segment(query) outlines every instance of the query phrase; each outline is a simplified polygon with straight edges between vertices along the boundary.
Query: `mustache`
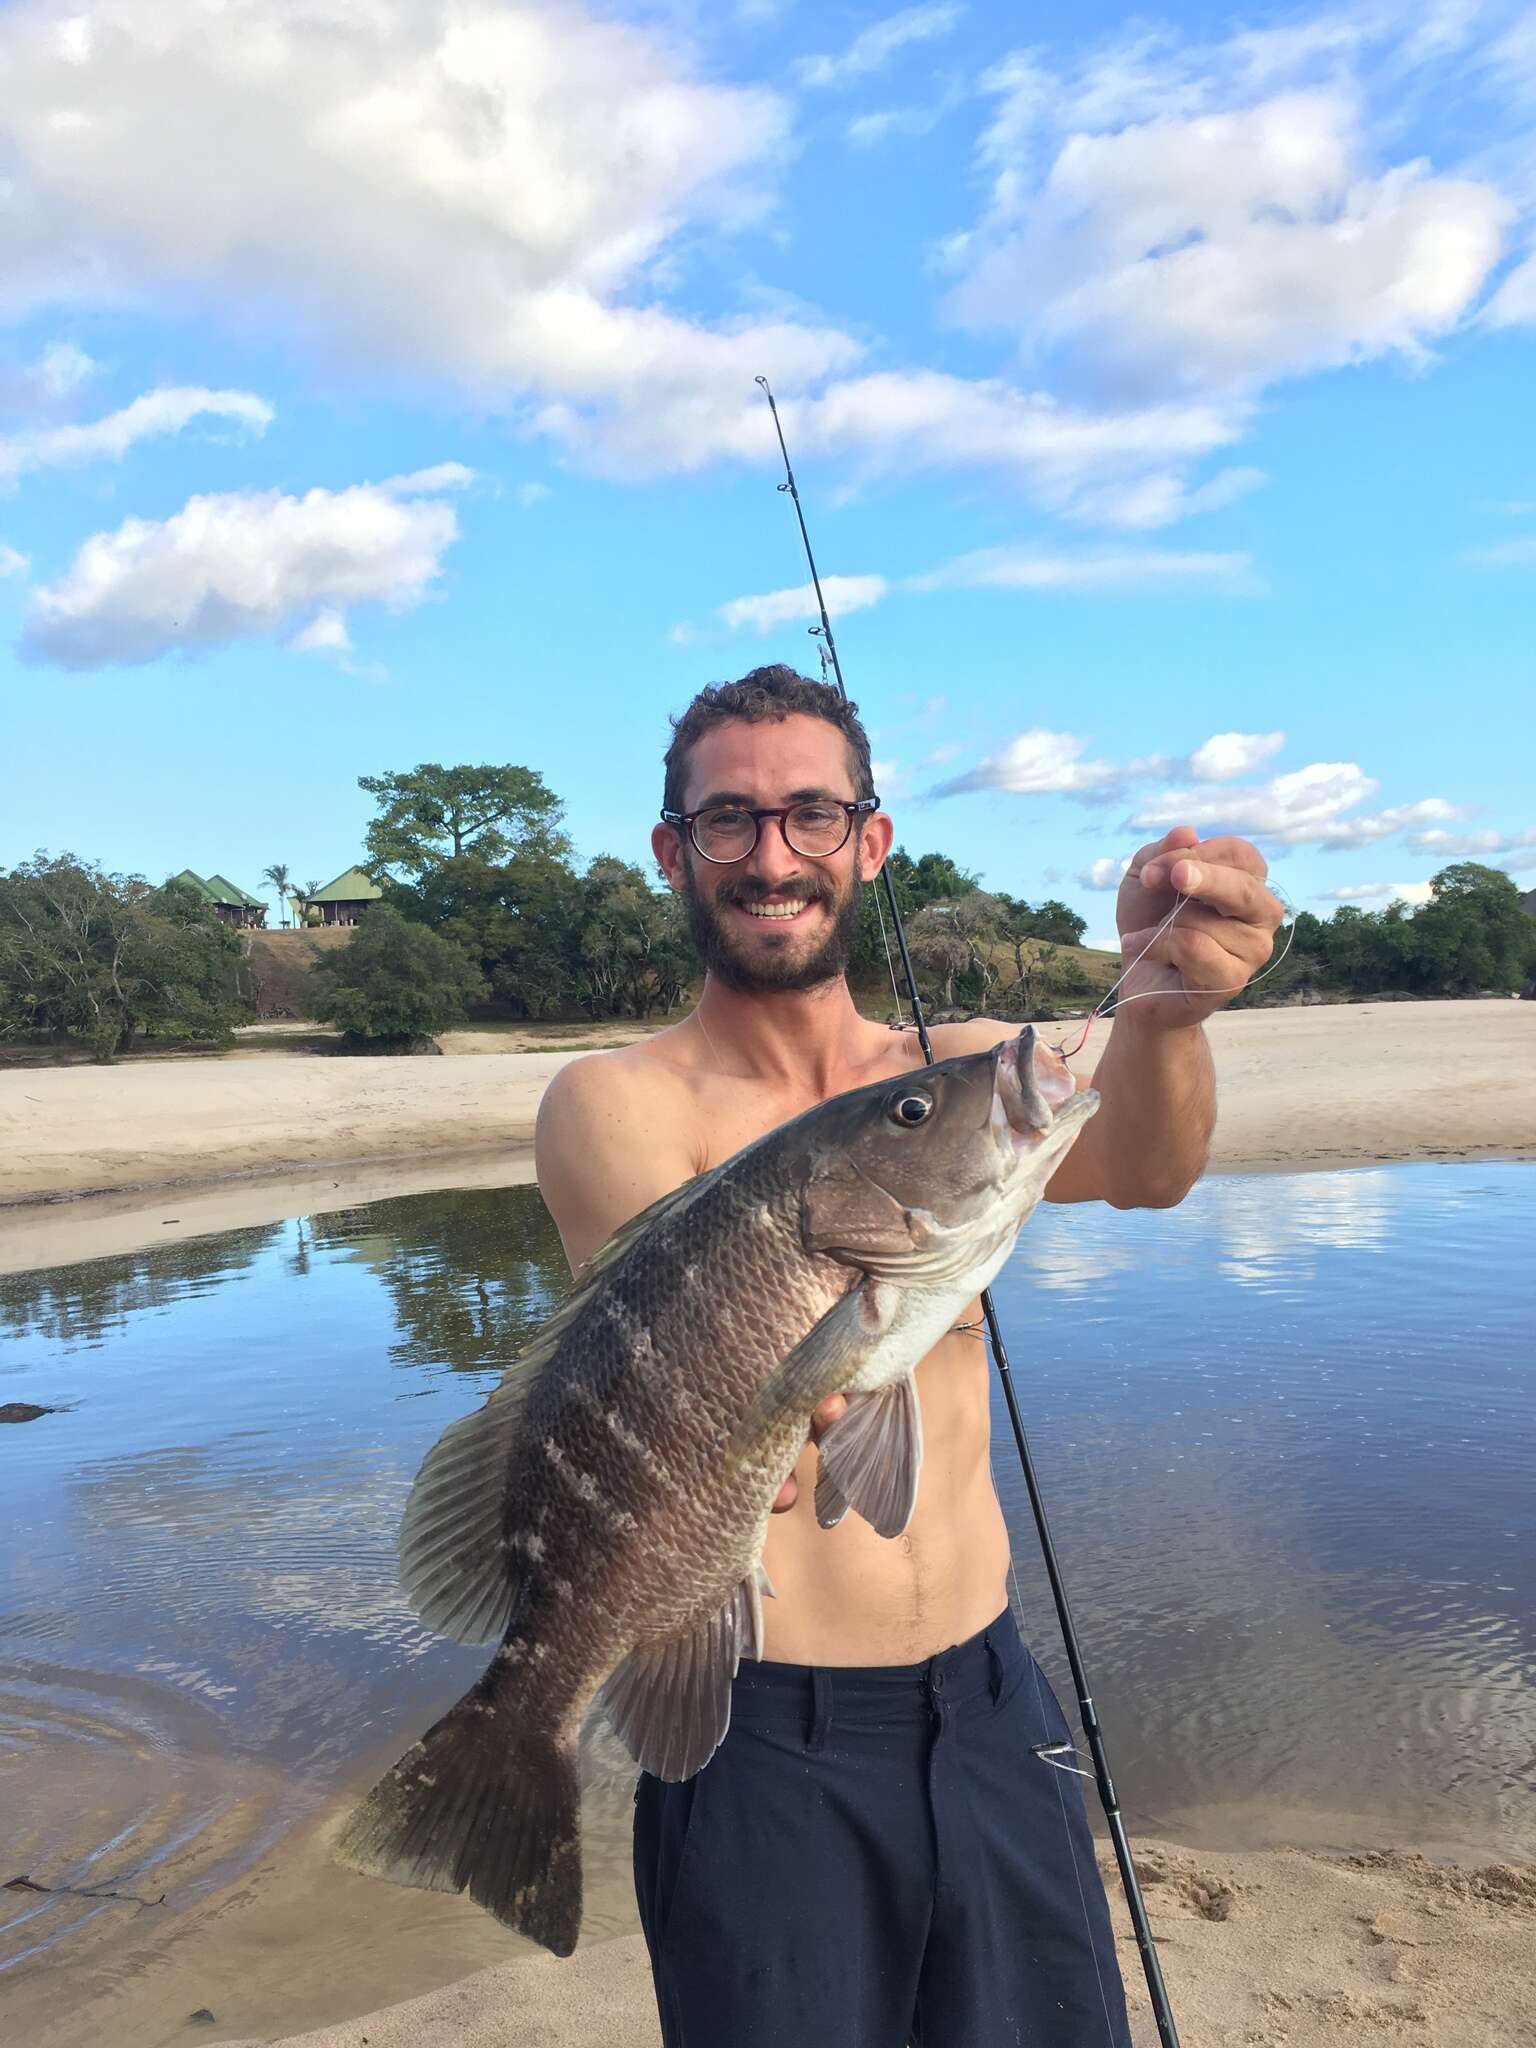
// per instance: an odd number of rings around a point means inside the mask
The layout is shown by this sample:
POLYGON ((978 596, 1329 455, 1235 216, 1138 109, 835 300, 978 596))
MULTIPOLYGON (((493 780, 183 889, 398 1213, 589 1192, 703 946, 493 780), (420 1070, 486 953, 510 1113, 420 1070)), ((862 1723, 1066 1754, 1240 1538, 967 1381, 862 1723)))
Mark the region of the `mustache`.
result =
POLYGON ((835 901, 835 891, 825 876, 805 875, 788 884, 770 885, 758 878, 746 877, 723 885, 716 891, 716 900, 723 903, 741 905, 781 898, 789 894, 803 895, 807 900, 829 905, 835 901))

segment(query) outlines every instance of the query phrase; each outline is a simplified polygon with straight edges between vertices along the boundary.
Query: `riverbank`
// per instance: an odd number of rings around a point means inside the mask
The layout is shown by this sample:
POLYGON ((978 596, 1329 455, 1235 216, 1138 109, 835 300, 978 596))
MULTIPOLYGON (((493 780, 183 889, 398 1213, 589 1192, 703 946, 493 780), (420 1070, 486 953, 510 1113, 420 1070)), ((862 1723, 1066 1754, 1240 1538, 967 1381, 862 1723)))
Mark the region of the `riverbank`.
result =
MULTIPOLYGON (((504 1034, 457 1033, 440 1059, 298 1057, 271 1050, 229 1059, 180 1058, 125 1066, 29 1069, 0 1072, 0 1236, 11 1226, 7 1206, 186 1189, 339 1166, 421 1168, 477 1154, 509 1162, 527 1154, 540 1097, 554 1072, 584 1050, 506 1051, 504 1034)), ((1400 1160, 1536 1156, 1536 1004, 1487 1001, 1255 1010, 1218 1015, 1208 1028, 1218 1075, 1219 1119, 1211 1166, 1231 1171, 1351 1166, 1400 1160)), ((1098 1024, 1074 1068, 1090 1075, 1113 1030, 1098 1024)), ((1070 1041, 1077 1027, 1044 1027, 1070 1041)))

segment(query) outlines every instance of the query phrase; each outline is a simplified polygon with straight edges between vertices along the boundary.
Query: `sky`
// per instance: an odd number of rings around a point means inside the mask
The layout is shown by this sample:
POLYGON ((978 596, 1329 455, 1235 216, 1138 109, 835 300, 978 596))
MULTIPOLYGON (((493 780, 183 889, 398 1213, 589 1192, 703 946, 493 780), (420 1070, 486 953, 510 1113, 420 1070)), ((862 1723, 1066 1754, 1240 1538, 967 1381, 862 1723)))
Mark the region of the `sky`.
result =
POLYGON ((1468 856, 1536 878, 1536 5, 1457 0, 1278 10, 851 6, 761 0, 591 6, 530 0, 9 0, 0 22, 0 865, 48 847, 158 879, 187 865, 262 893, 269 863, 322 883, 358 859, 371 804, 356 778, 426 762, 522 762, 560 793, 577 853, 647 860, 669 720, 699 687, 777 660, 818 673, 805 566, 758 374, 777 394, 848 683, 872 733, 879 787, 911 852, 939 848, 1010 894, 1064 897, 1108 944, 1125 859, 1175 822, 1252 837, 1297 906, 1422 900, 1437 869, 1468 856))

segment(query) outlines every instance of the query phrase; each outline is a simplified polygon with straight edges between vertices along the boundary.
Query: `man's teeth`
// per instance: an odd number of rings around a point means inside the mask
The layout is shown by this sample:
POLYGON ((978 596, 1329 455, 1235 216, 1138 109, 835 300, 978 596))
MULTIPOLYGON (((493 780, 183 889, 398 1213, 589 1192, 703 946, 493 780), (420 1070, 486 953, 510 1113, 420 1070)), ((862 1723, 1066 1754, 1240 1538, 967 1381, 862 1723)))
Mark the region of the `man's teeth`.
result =
POLYGON ((794 917, 805 908, 808 899, 798 899, 791 902, 746 904, 740 906, 751 915, 759 917, 784 919, 794 917))

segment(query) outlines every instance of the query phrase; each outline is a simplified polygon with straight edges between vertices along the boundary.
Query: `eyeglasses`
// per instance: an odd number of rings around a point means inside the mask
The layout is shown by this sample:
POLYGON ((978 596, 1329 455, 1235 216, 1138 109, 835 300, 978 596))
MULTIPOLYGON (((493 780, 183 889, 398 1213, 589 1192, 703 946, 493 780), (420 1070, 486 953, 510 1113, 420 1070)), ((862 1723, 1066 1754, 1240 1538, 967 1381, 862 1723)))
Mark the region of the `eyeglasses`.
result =
POLYGON ((753 809, 726 803, 688 814, 662 810, 661 819, 680 831, 686 829, 694 849, 707 861, 724 865, 743 859, 756 848, 763 820, 777 820, 789 849, 806 857, 821 858, 837 852, 847 842, 856 817, 877 811, 880 799, 873 796, 859 801, 816 799, 784 807, 753 809))

